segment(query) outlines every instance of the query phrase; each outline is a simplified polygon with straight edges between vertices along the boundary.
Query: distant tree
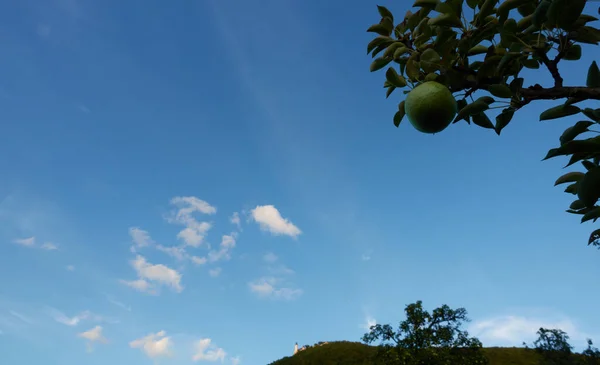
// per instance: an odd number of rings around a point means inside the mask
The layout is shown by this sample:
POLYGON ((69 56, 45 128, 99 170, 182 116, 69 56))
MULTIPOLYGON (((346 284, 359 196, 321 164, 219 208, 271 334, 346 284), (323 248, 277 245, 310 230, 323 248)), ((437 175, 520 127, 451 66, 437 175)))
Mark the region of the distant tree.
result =
MULTIPOLYGON (((393 121, 397 127, 406 114, 410 123, 418 130, 425 133, 439 133, 453 123, 464 121, 494 131, 499 135, 518 112, 529 104, 542 100, 563 100, 540 114, 539 121, 553 120, 573 115, 582 115, 582 119, 564 131, 558 140, 559 146, 549 150, 544 159, 560 156, 570 156, 567 166, 582 162, 581 171, 567 173, 556 180, 555 185, 568 184, 564 192, 576 195, 567 212, 581 216, 581 223, 600 218, 600 206, 596 204, 600 197, 600 138, 599 134, 600 112, 597 102, 600 98, 600 69, 595 61, 588 65, 575 64, 582 56, 582 45, 597 45, 600 41, 600 30, 589 24, 599 19, 583 12, 588 0, 416 0, 411 9, 401 18, 395 18, 390 10, 382 6, 377 6, 381 20, 366 30, 378 35, 367 45, 367 51, 374 59, 369 67, 371 72, 386 68, 384 86, 387 98, 396 90, 402 90, 406 97, 400 100, 393 121), (522 73, 523 68, 532 69, 546 68, 550 85, 527 84, 522 73), (560 67, 588 67, 586 80, 563 80, 560 67), (487 115, 495 109, 502 111, 495 116, 495 124, 487 115), (578 104, 585 101, 595 102, 584 106, 578 104)), ((600 229, 596 229, 589 237, 588 245, 600 246, 600 229)), ((591 49, 596 56, 599 49, 591 49)))
POLYGON ((600 365, 600 351, 597 347, 593 347, 593 343, 591 339, 587 340, 588 347, 582 352, 583 358, 582 365, 600 365))
POLYGON ((379 358, 385 364, 408 365, 445 365, 450 364, 473 365, 482 365, 487 364, 487 360, 483 354, 481 342, 476 338, 469 337, 467 332, 460 329, 463 324, 468 321, 467 312, 464 308, 452 309, 446 305, 436 308, 430 313, 423 309, 422 302, 418 301, 415 303, 407 305, 405 309, 406 319, 400 323, 396 331, 390 324, 371 326, 370 331, 363 336, 362 340, 367 344, 371 344, 377 341, 382 345, 379 358))
MULTIPOLYGON (((540 365, 569 365, 573 363, 573 348, 569 343, 569 337, 566 332, 559 329, 552 329, 540 328, 537 332, 538 338, 534 341, 533 346, 540 356, 540 365)), ((524 345, 528 348, 527 344, 524 345)))

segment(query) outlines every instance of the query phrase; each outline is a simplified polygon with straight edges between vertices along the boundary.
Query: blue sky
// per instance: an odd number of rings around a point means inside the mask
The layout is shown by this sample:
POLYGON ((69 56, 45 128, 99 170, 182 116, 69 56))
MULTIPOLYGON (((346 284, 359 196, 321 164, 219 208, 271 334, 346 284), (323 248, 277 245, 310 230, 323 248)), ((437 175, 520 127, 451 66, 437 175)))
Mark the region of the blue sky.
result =
MULTIPOLYGON (((385 101, 382 74, 369 74, 365 28, 379 20, 374 3, 332 1, 157 1, 25 0, 3 3, 0 15, 0 120, 0 170, 0 352, 4 363, 87 364, 190 364, 195 363, 264 364, 292 353, 293 345, 336 340, 359 340, 367 323, 395 323, 403 318, 403 306, 420 299, 428 309, 443 304, 466 307, 472 320, 469 329, 487 345, 516 345, 532 340, 539 326, 561 327, 580 346, 588 336, 600 340, 595 279, 600 275, 599 252, 585 245, 593 226, 563 212, 573 199, 552 186, 566 160, 540 162, 565 128, 577 121, 578 116, 538 123, 539 112, 556 103, 542 102, 523 108, 501 135, 461 122, 434 136, 417 133, 406 121, 396 130, 391 120, 401 93, 385 101)), ((594 49, 580 60, 561 67, 567 85, 582 85, 594 49)), ((549 84, 544 71, 530 72, 529 83, 549 84)), ((381 2, 400 15, 409 8, 407 2, 381 2)))

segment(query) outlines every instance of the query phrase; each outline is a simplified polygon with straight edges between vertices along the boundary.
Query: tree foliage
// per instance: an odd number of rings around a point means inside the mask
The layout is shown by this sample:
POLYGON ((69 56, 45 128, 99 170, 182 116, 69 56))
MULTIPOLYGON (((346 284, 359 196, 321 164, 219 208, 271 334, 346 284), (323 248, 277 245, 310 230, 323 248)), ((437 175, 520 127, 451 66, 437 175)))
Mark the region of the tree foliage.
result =
POLYGON ((436 308, 430 313, 423 308, 421 300, 415 303, 407 305, 405 309, 406 319, 400 323, 396 331, 390 324, 382 325, 378 324, 371 327, 369 332, 363 336, 363 341, 369 344, 378 341, 382 345, 379 358, 384 358, 386 364, 410 365, 465 364, 463 365, 487 364, 487 360, 483 354, 481 342, 477 339, 470 337, 466 331, 461 330, 461 326, 468 320, 465 308, 452 309, 446 305, 436 308))
MULTIPOLYGON (((600 69, 595 61, 589 66, 586 80, 573 80, 573 86, 566 86, 560 72, 560 64, 580 60, 583 50, 582 45, 597 45, 600 40, 600 30, 591 25, 598 18, 583 13, 587 0, 417 0, 402 19, 395 18, 391 11, 381 5, 377 7, 381 20, 366 30, 378 35, 367 45, 367 51, 374 59, 369 67, 372 72, 386 68, 384 86, 387 98, 397 89, 403 89, 404 94, 426 81, 434 81, 446 85, 454 95, 459 109, 454 122, 464 121, 500 133, 511 121, 517 112, 532 102, 540 100, 563 100, 540 114, 539 121, 545 121, 576 115, 582 118, 559 137, 558 146, 548 151, 544 160, 560 156, 569 156, 567 167, 579 162, 583 167, 582 171, 560 176, 555 185, 568 184, 564 192, 577 196, 566 212, 581 216, 581 222, 596 221, 600 216, 600 208, 597 204, 600 197, 600 137, 592 128, 600 125, 600 108, 579 107, 579 103, 588 100, 600 100, 600 69), (549 88, 537 84, 527 86, 521 70, 544 68, 554 84, 549 88), (488 115, 493 109, 500 109, 493 122, 488 115)), ((393 119, 397 127, 405 116, 404 100, 402 100, 393 119)), ((600 247, 600 228, 590 235, 588 244, 600 247)))

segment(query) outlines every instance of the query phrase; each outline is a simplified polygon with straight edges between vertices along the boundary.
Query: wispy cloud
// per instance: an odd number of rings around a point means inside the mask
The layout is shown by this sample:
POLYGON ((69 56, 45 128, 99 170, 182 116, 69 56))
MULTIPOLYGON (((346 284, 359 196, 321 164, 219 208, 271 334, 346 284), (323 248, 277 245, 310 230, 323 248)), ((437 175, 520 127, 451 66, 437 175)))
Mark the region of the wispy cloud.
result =
POLYGON ((301 234, 301 230, 290 221, 287 219, 282 217, 279 211, 272 205, 265 205, 263 206, 258 206, 251 211, 251 216, 254 221, 259 224, 260 228, 264 231, 267 231, 274 235, 286 235, 294 238, 301 234))
POLYGON ((29 318, 22 314, 13 310, 10 310, 9 313, 10 314, 25 323, 29 324, 33 324, 33 321, 29 318))
POLYGON ((263 257, 263 260, 268 263, 273 263, 277 261, 278 259, 278 258, 275 254, 271 252, 267 252, 263 257))
POLYGON ((45 242, 41 247, 42 249, 51 251, 52 250, 57 250, 58 248, 58 246, 50 242, 45 242))
POLYGON ((235 356, 237 357, 232 357, 230 358, 231 362, 231 365, 239 365, 241 363, 241 359, 240 356, 235 356))
POLYGON ((266 298, 289 300, 293 300, 299 298, 303 293, 302 289, 283 286, 283 280, 280 278, 265 276, 253 281, 248 284, 250 291, 258 295, 259 297, 266 298))
POLYGON ((67 265, 66 268, 67 271, 75 271, 75 266, 71 265, 67 265))
POLYGON ((105 296, 108 302, 129 312, 131 311, 131 306, 126 305, 123 303, 117 300, 111 296, 107 294, 105 294, 105 296))
POLYGON ((216 262, 222 260, 230 260, 230 253, 232 249, 236 246, 236 235, 237 234, 233 233, 229 235, 223 235, 221 241, 220 245, 218 250, 211 250, 208 255, 208 260, 211 262, 216 262))
POLYGON ((79 105, 78 106, 78 110, 79 110, 84 113, 86 113, 86 114, 91 112, 91 110, 86 106, 82 104, 81 104, 79 105))
POLYGON ((222 270, 220 267, 216 267, 218 268, 210 269, 209 271, 209 275, 212 277, 218 277, 220 274, 222 270))
POLYGON ((240 217, 238 212, 234 212, 230 218, 230 222, 235 225, 239 229, 237 230, 241 230, 241 222, 240 217))
POLYGON ((166 331, 158 331, 160 332, 148 334, 147 336, 135 340, 130 342, 130 347, 136 349, 140 349, 150 358, 155 358, 167 356, 171 355, 171 348, 173 344, 171 338, 166 336, 166 331))
POLYGON ((369 331, 372 325, 373 326, 377 324, 377 323, 375 318, 368 314, 367 314, 364 319, 364 321, 360 326, 360 328, 364 330, 369 331))
POLYGON ((33 236, 31 237, 19 239, 15 239, 14 242, 16 244, 28 247, 33 247, 35 244, 35 237, 33 236))

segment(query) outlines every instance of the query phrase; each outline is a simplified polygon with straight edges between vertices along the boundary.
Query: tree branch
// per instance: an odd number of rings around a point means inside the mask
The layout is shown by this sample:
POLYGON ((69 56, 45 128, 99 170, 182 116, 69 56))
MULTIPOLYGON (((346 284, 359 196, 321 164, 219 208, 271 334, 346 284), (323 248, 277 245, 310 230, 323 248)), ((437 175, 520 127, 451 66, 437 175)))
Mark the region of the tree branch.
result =
POLYGON ((538 84, 525 88, 521 89, 521 95, 523 96, 523 100, 519 106, 523 106, 534 100, 551 100, 572 97, 585 100, 600 100, 600 88, 578 87, 560 87, 544 88, 538 84))
POLYGON ((544 52, 539 52, 538 55, 551 74, 554 79, 555 83, 555 88, 562 87, 563 85, 563 79, 559 73, 557 65, 562 57, 562 53, 558 55, 555 60, 551 61, 544 52))

